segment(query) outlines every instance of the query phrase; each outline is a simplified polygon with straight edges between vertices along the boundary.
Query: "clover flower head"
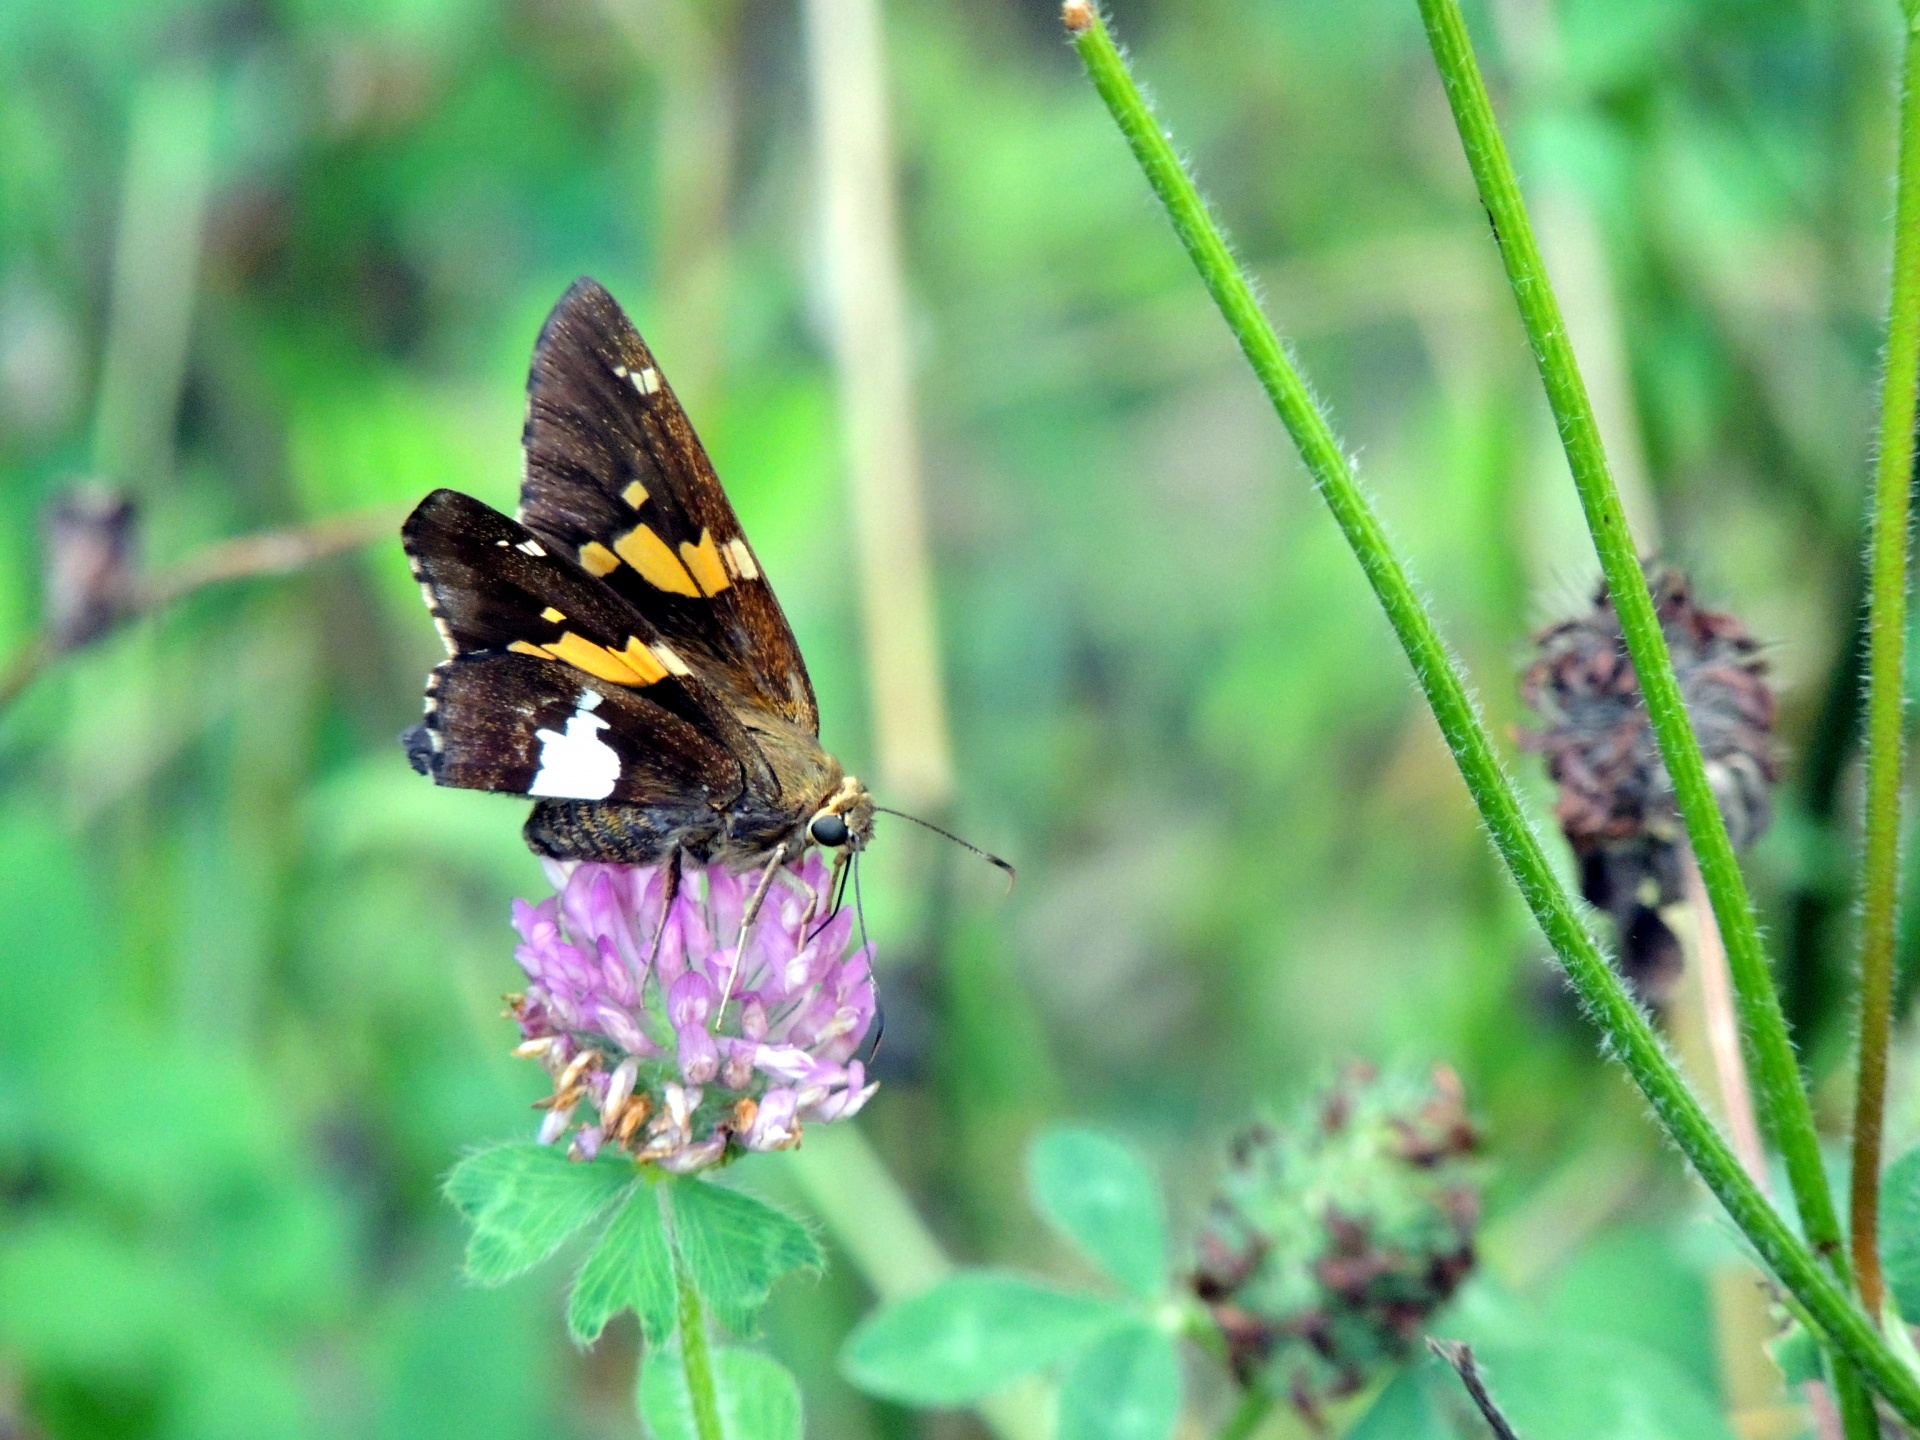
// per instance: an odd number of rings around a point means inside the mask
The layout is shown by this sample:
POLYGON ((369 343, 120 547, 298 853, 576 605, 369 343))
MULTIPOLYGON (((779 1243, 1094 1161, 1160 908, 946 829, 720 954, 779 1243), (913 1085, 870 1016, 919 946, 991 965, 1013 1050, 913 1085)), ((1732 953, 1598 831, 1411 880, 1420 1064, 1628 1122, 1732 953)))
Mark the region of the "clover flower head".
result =
POLYGON ((1242 1382, 1287 1398, 1310 1420, 1329 1402, 1354 1393, 1413 1350, 1427 1317, 1449 1298, 1472 1268, 1479 1199, 1469 1160, 1478 1143, 1456 1076, 1440 1067, 1427 1077, 1403 1073, 1382 1075, 1356 1064, 1283 1125, 1259 1124, 1239 1137, 1200 1232, 1193 1284, 1227 1346, 1229 1360, 1242 1382))
POLYGON ((538 1058, 554 1080, 539 1138, 553 1144, 571 1132, 570 1152, 587 1160, 609 1145, 675 1173, 687 1173, 720 1162, 733 1150, 775 1150, 798 1145, 804 1124, 836 1120, 857 1113, 874 1091, 859 1055, 877 1012, 869 946, 848 952, 853 916, 827 913, 832 876, 818 852, 779 872, 743 942, 735 943, 758 875, 688 867, 662 922, 665 867, 549 861, 556 893, 537 904, 516 900, 512 919, 523 941, 515 952, 529 985, 508 1002, 523 1035, 515 1054, 538 1058))

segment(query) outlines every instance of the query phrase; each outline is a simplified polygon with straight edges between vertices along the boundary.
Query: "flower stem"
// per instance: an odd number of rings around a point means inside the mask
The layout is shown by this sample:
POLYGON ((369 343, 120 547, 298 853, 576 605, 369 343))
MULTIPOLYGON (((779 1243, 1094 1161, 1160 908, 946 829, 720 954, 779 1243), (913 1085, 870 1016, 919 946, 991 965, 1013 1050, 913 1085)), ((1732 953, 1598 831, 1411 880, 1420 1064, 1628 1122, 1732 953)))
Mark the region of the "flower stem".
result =
POLYGON ((683 1264, 676 1254, 675 1272, 679 1303, 680 1353, 690 1400, 695 1433, 699 1440, 725 1440, 704 1313, 697 1291, 683 1264))
POLYGON ((1782 1151, 1808 1240, 1845 1279, 1838 1214, 1821 1163, 1813 1117, 1759 936, 1758 923, 1686 711, 1659 620, 1608 464, 1586 390, 1456 0, 1418 0, 1433 54, 1533 350, 1649 714, 1727 951, 1744 1031, 1753 1053, 1760 1113, 1782 1151))
POLYGON ((1908 19, 1901 80, 1892 289, 1871 526, 1865 808, 1861 943, 1860 1043, 1851 1168, 1851 1246, 1863 1307, 1878 1315, 1884 1294, 1878 1254, 1878 1203, 1893 982, 1901 804, 1910 495, 1917 393, 1920 389, 1920 28, 1908 19))
POLYGON ((1653 1030, 1584 928, 1518 801, 1463 680, 1322 414, 1291 363, 1162 129, 1152 115, 1090 0, 1067 0, 1063 15, 1093 84, 1115 119, 1186 249, 1297 447, 1389 619, 1499 852, 1609 1046, 1638 1084, 1660 1122, 1784 1286, 1798 1298, 1830 1341, 1861 1365, 1902 1416, 1920 1424, 1920 1380, 1896 1358, 1844 1289, 1814 1258, 1758 1190, 1663 1050, 1653 1030))

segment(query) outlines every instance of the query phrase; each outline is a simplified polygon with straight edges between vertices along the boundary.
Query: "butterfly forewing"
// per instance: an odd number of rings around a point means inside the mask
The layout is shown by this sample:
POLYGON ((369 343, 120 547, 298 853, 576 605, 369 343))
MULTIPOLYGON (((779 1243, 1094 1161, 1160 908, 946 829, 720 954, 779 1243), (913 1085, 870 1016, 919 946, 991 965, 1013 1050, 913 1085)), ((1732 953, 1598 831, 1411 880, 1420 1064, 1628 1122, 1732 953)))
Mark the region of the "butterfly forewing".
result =
POLYGON ((792 634, 687 419, 638 334, 603 288, 583 279, 558 304, 538 339, 530 382, 519 521, 450 490, 428 496, 402 528, 407 551, 449 655, 430 680, 426 719, 404 737, 410 761, 442 784, 535 796, 525 835, 538 854, 648 865, 675 856, 741 867, 792 854, 808 840, 810 820, 829 804, 856 848, 871 830, 872 799, 820 746, 814 695, 792 634))
POLYGON ((557 305, 537 342, 529 384, 520 521, 633 605, 664 641, 737 699, 818 734, 817 706, 798 646, 695 433, 649 350, 616 302, 596 282, 582 279, 557 305))

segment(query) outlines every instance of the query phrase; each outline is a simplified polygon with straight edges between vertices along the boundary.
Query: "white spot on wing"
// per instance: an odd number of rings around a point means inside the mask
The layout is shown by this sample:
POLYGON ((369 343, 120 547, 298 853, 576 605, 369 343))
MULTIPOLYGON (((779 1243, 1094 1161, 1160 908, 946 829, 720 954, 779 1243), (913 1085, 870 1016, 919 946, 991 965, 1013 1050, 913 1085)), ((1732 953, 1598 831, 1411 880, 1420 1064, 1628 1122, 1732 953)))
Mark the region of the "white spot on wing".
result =
POLYGON ((540 770, 526 793, 536 796, 602 801, 612 793, 619 779, 620 763, 617 755, 598 735, 609 723, 591 713, 604 699, 599 693, 587 688, 580 695, 575 713, 567 721, 564 732, 541 728, 535 732, 542 745, 540 770))
POLYGON ((654 367, 647 367, 632 373, 629 378, 640 395, 651 396, 659 391, 661 384, 659 372, 654 367))
POLYGON ((681 657, 664 642, 654 642, 649 648, 672 675, 684 677, 692 674, 691 669, 681 657))
POLYGON ((760 573, 751 553, 743 540, 736 538, 727 542, 726 553, 733 568, 740 578, 748 580, 756 580, 760 578, 760 573))
POLYGON ((525 554, 535 557, 545 557, 547 552, 537 541, 527 540, 516 544, 513 548, 525 554))

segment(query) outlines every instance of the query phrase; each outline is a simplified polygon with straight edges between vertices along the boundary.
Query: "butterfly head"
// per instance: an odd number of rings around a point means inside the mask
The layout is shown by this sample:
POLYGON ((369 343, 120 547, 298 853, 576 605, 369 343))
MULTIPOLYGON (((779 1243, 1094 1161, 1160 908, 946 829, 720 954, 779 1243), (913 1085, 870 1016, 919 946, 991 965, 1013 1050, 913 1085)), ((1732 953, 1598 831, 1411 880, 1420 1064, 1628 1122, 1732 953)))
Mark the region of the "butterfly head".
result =
POLYGON ((866 788, 855 776, 844 776, 839 785, 808 821, 806 832, 809 840, 827 849, 843 848, 856 853, 865 847, 872 835, 874 802, 866 788))

